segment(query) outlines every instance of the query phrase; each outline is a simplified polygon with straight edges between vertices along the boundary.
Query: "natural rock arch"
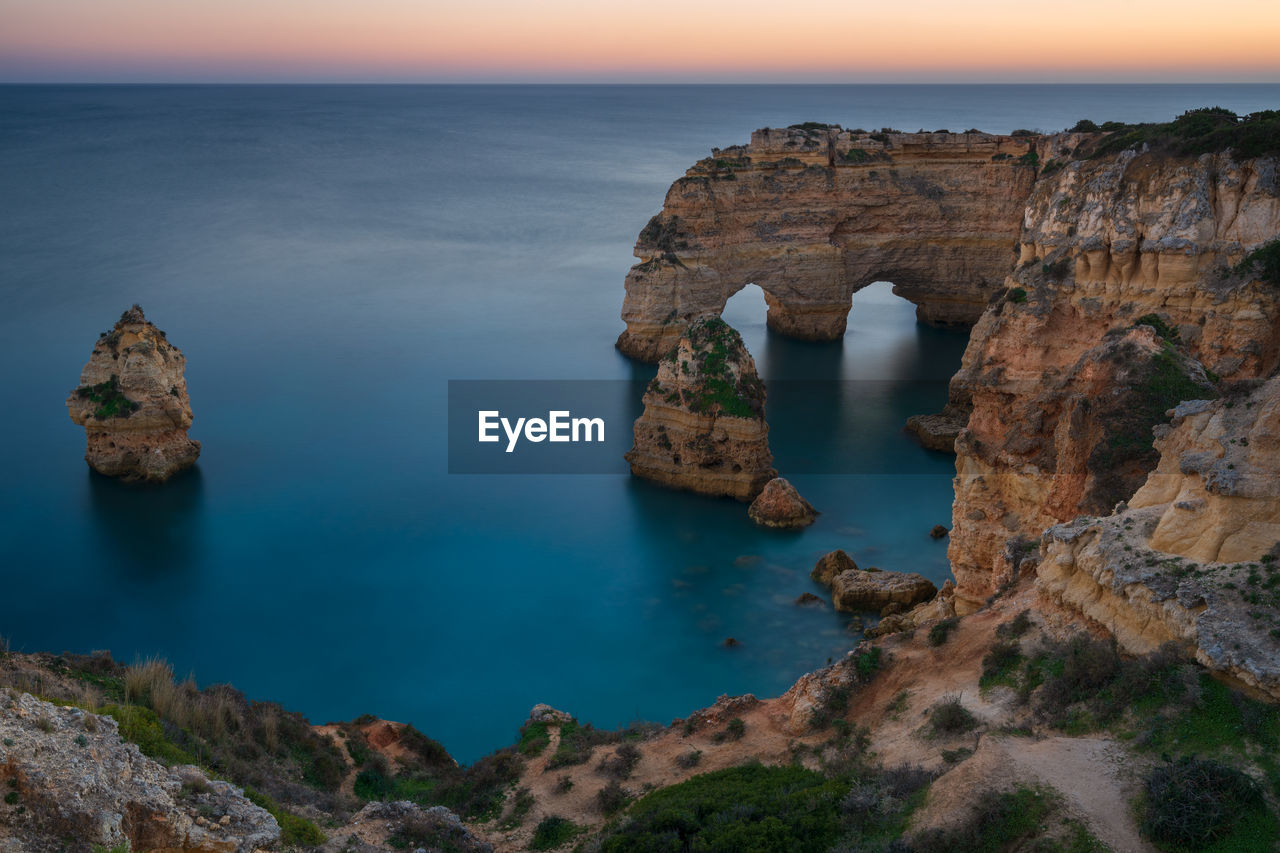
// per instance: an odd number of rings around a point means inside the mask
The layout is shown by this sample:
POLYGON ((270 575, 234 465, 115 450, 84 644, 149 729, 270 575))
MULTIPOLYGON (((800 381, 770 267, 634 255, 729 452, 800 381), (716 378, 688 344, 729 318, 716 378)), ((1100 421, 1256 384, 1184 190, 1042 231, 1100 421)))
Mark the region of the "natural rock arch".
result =
POLYGON ((626 354, 653 362, 672 346, 692 319, 720 314, 728 298, 752 282, 765 292, 769 327, 797 339, 830 340, 843 336, 853 293, 876 281, 894 281, 896 293, 914 303, 921 321, 943 325, 973 324, 1012 268, 1025 203, 1035 178, 1035 139, 975 133, 876 133, 807 126, 754 132, 750 145, 717 150, 671 185, 663 209, 640 233, 634 252, 641 261, 628 272, 622 318, 628 324, 617 343, 626 354))

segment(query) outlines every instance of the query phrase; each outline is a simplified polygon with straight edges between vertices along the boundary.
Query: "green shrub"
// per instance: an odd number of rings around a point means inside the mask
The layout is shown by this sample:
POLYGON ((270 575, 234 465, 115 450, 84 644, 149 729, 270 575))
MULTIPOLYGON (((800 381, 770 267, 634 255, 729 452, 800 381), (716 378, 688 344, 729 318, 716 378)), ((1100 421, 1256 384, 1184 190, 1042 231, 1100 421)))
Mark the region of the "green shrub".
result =
POLYGON ((1032 788, 1022 787, 1012 791, 1004 792, 985 791, 980 794, 971 815, 961 823, 944 829, 932 829, 917 834, 911 841, 910 850, 914 853, 997 853, 1010 849, 1023 849, 1012 847, 1017 842, 1037 838, 1042 834, 1046 817, 1056 808, 1051 796, 1032 788))
POLYGON ((853 656, 853 673, 856 680, 861 683, 869 682, 881 668, 883 664, 883 654, 880 647, 875 646, 863 652, 858 653, 853 656))
POLYGON ((560 767, 584 764, 589 760, 597 745, 618 740, 617 734, 597 731, 589 724, 584 725, 571 721, 561 725, 559 745, 547 764, 547 769, 555 769, 560 767))
MULTIPOLYGON (((1274 819, 1268 821, 1265 802, 1258 784, 1244 773, 1215 761, 1184 758, 1154 768, 1146 779, 1142 831, 1157 843, 1173 845, 1189 850, 1202 850, 1229 837, 1246 823, 1256 824, 1260 816, 1274 828, 1274 819)), ((1247 847, 1242 843, 1233 843, 1228 849, 1242 851, 1246 849, 1269 850, 1272 835, 1264 846, 1247 847)))
POLYGON ((943 645, 948 639, 953 630, 959 625, 959 617, 951 617, 942 620, 934 624, 930 629, 927 636, 928 645, 935 647, 943 645))
POLYGON ((1018 304, 1023 304, 1027 302, 1028 296, 1027 291, 1021 287, 1014 287, 1007 291, 1009 301, 1018 304))
POLYGON ((988 687, 997 684, 1011 684, 1013 676, 1023 659, 1020 644, 1015 640, 1002 640, 995 643, 984 657, 982 663, 982 671, 979 682, 981 687, 988 687))
POLYGON ((539 851, 555 849, 566 844, 581 832, 581 828, 571 820, 558 816, 550 815, 540 820, 535 829, 530 844, 530 849, 539 851))
POLYGON ((1280 238, 1268 242, 1246 255, 1244 259, 1231 270, 1237 275, 1254 277, 1273 286, 1280 286, 1280 238))
POLYGON ((1087 119, 1080 119, 1075 125, 1070 128, 1068 132, 1081 133, 1089 133, 1098 132, 1101 128, 1094 122, 1087 119))
POLYGON ((1280 152, 1280 110, 1264 110, 1241 117, 1221 107, 1208 107, 1190 110, 1168 123, 1126 124, 1107 121, 1101 129, 1112 134, 1102 140, 1091 156, 1097 157, 1147 145, 1151 150, 1185 156, 1193 156, 1230 150, 1238 158, 1251 158, 1280 152))
POLYGON ((247 799, 267 811, 275 818, 281 829, 281 841, 287 844, 295 844, 307 846, 317 846, 325 843, 327 839, 323 832, 313 823, 284 809, 271 798, 246 785, 244 792, 247 799))
POLYGON ((600 850, 610 852, 650 850, 761 851, 793 851, 811 853, 827 850, 839 839, 842 827, 840 804, 850 787, 847 781, 826 779, 819 773, 799 767, 765 767, 757 764, 737 767, 696 776, 684 782, 654 791, 630 806, 627 821, 604 834, 600 850))
POLYGON ((1159 337, 1171 343, 1177 343, 1180 337, 1180 333, 1177 328, 1171 326, 1158 315, 1153 313, 1142 316, 1135 321, 1135 326, 1140 325, 1146 325, 1151 327, 1159 337))
POLYGON ((717 733, 713 736, 713 740, 718 743, 729 741, 736 741, 742 739, 745 734, 745 722, 739 718, 733 718, 727 724, 725 729, 717 733))
POLYGON ((1016 615, 1014 619, 997 627, 996 636, 1002 639, 1016 639, 1021 637, 1033 626, 1029 610, 1023 610, 1016 615))
POLYGON ((929 724, 931 732, 936 736, 954 736, 973 730, 978 724, 976 719, 962 704, 958 696, 951 696, 945 698, 930 708, 929 715, 929 724))
POLYGON ((544 722, 529 722, 521 729, 520 738, 517 745, 517 750, 523 755, 530 757, 540 755, 550 743, 550 736, 549 725, 544 722))
POLYGON ((195 757, 181 748, 170 739, 156 713, 148 708, 135 705, 107 705, 100 710, 103 715, 111 716, 118 724, 120 736, 125 740, 138 746, 142 754, 168 765, 197 764, 195 757))
POLYGON ((687 752, 683 753, 676 757, 675 761, 678 766, 684 769, 691 769, 701 762, 702 755, 702 751, 697 749, 692 749, 687 752))
POLYGON ((625 779, 630 777, 641 758, 640 750, 632 743, 623 743, 617 748, 612 756, 602 760, 598 768, 600 772, 618 779, 625 779))
POLYGON ((597 793, 596 800, 597 806, 601 813, 607 816, 611 816, 625 807, 630 800, 630 796, 622 787, 617 779, 612 779, 597 793))
POLYGON ((126 397, 120 388, 117 374, 112 374, 107 381, 90 386, 82 386, 76 389, 77 396, 99 405, 92 416, 98 420, 103 420, 113 417, 127 418, 140 408, 139 404, 126 397))

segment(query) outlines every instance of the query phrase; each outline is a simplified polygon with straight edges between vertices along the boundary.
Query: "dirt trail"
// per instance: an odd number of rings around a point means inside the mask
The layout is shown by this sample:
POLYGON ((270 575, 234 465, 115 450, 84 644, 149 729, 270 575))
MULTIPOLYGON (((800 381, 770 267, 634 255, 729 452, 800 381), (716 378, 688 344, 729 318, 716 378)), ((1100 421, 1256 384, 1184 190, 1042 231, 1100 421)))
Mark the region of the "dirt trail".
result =
POLYGON ((1142 839, 1129 808, 1131 789, 1121 776, 1125 762, 1125 755, 1114 741, 1102 738, 1084 738, 1052 737, 1039 741, 1002 739, 1000 745, 1018 770, 1053 788, 1063 795, 1068 810, 1085 823, 1098 839, 1118 853, 1156 853, 1155 848, 1142 839))

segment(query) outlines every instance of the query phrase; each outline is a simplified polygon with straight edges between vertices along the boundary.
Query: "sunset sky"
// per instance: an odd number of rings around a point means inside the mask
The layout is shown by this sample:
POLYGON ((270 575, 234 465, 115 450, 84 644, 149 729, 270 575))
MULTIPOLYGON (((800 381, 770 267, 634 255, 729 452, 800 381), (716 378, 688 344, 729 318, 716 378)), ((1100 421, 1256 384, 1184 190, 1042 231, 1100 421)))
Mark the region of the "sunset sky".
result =
POLYGON ((815 82, 1280 81, 1280 1, 1248 0, 1222 5, 1174 0, 1083 0, 1068 4, 1038 4, 1015 0, 876 2, 841 0, 699 2, 695 0, 454 0, 0 0, 0 81, 111 81, 696 82, 815 82))

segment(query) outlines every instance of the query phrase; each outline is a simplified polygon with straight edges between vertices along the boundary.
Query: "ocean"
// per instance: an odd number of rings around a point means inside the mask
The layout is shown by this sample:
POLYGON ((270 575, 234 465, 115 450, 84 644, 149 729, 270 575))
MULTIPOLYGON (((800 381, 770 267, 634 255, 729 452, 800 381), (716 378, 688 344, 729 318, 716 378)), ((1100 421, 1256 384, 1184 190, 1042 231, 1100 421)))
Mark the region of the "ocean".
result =
POLYGON ((447 399, 450 380, 600 380, 619 389, 653 374, 612 349, 632 246, 671 182, 712 148, 745 142, 754 128, 812 121, 904 129, 1060 130, 1080 119, 1165 120, 1191 107, 1218 105, 1244 112, 1280 106, 1280 86, 903 86, 0 86, 0 358, 5 363, 7 474, 0 496, 0 633, 15 651, 109 650, 121 661, 160 655, 203 684, 225 682, 325 722, 367 713, 412 723, 466 762, 512 741, 530 706, 544 701, 602 727, 682 716, 726 694, 774 695, 859 640, 850 616, 794 604, 817 557, 839 546, 861 563, 948 579, 945 542, 928 538, 933 524, 949 524, 953 458, 922 449, 900 431, 906 416, 940 409, 967 336, 915 325, 913 308, 880 283, 857 295, 844 341, 806 345, 767 332, 763 296, 751 286, 731 300, 724 317, 742 333, 766 380, 832 381, 833 397, 816 409, 775 400, 768 412, 777 466, 822 513, 813 528, 786 534, 753 528, 742 504, 673 492, 630 479, 623 463, 597 474, 449 474, 447 399), (89 473, 83 461, 84 437, 62 405, 98 337, 134 301, 186 353, 195 437, 205 446, 197 468, 160 487, 127 486, 89 473))

